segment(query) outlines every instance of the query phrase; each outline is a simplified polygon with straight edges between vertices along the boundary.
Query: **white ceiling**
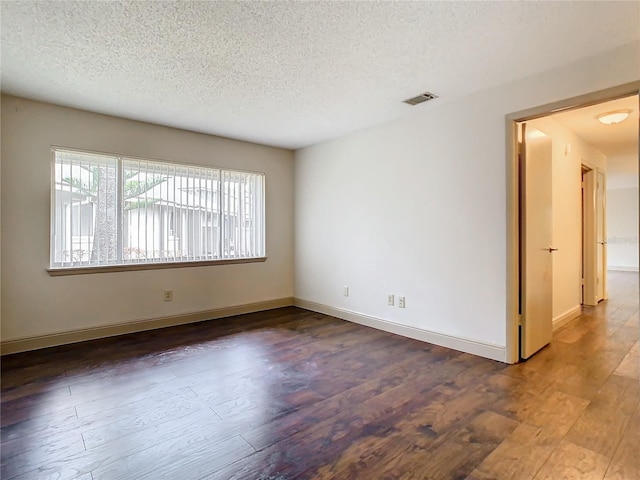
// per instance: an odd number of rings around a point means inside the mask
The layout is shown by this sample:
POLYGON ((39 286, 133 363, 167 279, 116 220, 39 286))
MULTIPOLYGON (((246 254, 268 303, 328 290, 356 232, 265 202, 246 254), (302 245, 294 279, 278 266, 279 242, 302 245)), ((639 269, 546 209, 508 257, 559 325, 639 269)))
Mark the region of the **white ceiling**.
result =
POLYGON ((638 143, 638 129, 639 107, 638 95, 628 97, 565 112, 554 114, 553 118, 575 133, 608 157, 628 155, 637 153, 638 143), (599 115, 619 110, 627 110, 631 112, 629 118, 619 124, 611 125, 604 125, 596 119, 599 115))
POLYGON ((575 133, 588 143, 607 156, 607 185, 608 189, 638 187, 639 161, 638 157, 639 127, 639 95, 632 96, 565 112, 554 114, 553 118, 575 133), (598 121, 597 117, 601 114, 617 110, 627 110, 631 112, 629 117, 621 123, 613 125, 605 125, 598 121))
POLYGON ((429 103, 411 108, 400 101, 428 90, 440 96, 439 102, 508 82, 639 40, 640 2, 285 2, 57 2, 1 1, 1 88, 6 93, 113 115, 288 148, 303 147, 430 107, 429 103))

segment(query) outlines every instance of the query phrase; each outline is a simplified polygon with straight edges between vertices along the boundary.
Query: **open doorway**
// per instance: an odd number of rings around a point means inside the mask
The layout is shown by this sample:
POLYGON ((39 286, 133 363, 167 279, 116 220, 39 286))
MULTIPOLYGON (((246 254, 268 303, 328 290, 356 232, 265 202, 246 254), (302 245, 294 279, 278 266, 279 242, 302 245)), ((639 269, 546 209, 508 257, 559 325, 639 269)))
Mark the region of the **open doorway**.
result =
POLYGON ((582 239, 580 304, 584 306, 596 306, 600 302, 607 299, 608 295, 607 255, 606 218, 606 175, 603 170, 591 168, 589 164, 583 163, 581 177, 582 189, 581 200, 582 239))
MULTIPOLYGON (((583 253, 594 256, 590 267, 595 281, 589 287, 589 304, 593 305, 607 298, 607 269, 617 256, 606 255, 611 243, 623 243, 606 230, 607 197, 606 186, 608 182, 607 159, 614 159, 609 163, 624 162, 618 158, 632 156, 635 169, 635 187, 636 222, 628 227, 636 230, 634 235, 627 234, 623 241, 629 250, 635 250, 636 260, 638 253, 637 233, 638 175, 638 93, 640 82, 627 85, 508 116, 508 125, 510 155, 508 160, 509 188, 509 217, 508 258, 510 298, 507 332, 507 361, 512 363, 532 355, 531 351, 523 353, 522 337, 528 327, 542 328, 559 327, 580 315, 582 304, 587 296, 585 278, 591 274, 585 267, 583 253), (526 269, 521 242, 522 199, 520 195, 522 180, 517 154, 522 148, 520 141, 527 141, 518 136, 517 123, 526 123, 529 130, 552 138, 553 160, 552 193, 553 199, 552 228, 554 235, 549 244, 538 248, 553 251, 552 297, 548 300, 552 306, 550 318, 527 318, 527 305, 530 300, 521 289, 522 269, 526 269), (630 150, 612 133, 614 129, 602 130, 601 139, 587 132, 606 126, 597 120, 598 114, 617 110, 631 110, 625 127, 634 143, 630 150), (592 247, 585 248, 585 232, 583 228, 583 172, 589 172, 594 184, 588 198, 594 214, 589 237, 592 247), (630 108, 621 108, 620 102, 626 102, 630 108)), ((543 347, 543 342, 533 352, 543 347)), ((624 123, 612 127, 621 127, 624 123)))
MULTIPOLYGON (((596 156, 593 161, 581 152, 583 187, 585 198, 583 212, 583 305, 594 306, 608 298, 608 271, 629 270, 638 271, 638 94, 554 114, 552 118, 573 134, 604 156, 605 163, 601 164, 596 156)), ((581 147, 582 152, 588 151, 581 147)))

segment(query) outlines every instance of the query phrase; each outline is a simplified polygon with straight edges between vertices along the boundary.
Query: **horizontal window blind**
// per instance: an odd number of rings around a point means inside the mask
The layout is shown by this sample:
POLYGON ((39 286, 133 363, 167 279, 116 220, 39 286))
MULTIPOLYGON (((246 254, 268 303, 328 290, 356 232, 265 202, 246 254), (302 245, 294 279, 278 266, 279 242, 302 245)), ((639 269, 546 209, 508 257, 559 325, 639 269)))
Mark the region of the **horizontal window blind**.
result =
POLYGON ((51 264, 53 268, 151 263, 186 262, 261 257, 265 256, 264 195, 264 174, 233 171, 206 167, 54 149, 54 162, 52 216, 52 247, 51 264))

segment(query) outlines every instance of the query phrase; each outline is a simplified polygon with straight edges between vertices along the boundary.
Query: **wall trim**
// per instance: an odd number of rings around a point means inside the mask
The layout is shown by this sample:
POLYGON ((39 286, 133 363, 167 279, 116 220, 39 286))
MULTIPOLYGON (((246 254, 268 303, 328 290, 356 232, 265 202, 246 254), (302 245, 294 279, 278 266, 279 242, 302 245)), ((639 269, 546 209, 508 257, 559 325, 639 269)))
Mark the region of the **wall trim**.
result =
POLYGON ((639 267, 635 266, 608 266, 607 269, 609 271, 613 271, 632 272, 639 272, 639 267))
POLYGON ((203 311, 139 320, 103 326, 67 331, 0 342, 0 354, 3 355, 22 352, 67 344, 144 331, 216 319, 243 314, 274 309, 293 305, 295 300, 291 297, 282 298, 203 311))
POLYGON ((572 308, 560 315, 559 315, 553 319, 553 331, 555 331, 568 323, 572 320, 580 316, 581 312, 581 305, 572 308))
POLYGON ((403 325, 353 311, 326 305, 294 297, 294 305, 298 307, 332 316, 387 332, 422 341, 502 362, 506 361, 505 348, 500 346, 431 331, 403 325))

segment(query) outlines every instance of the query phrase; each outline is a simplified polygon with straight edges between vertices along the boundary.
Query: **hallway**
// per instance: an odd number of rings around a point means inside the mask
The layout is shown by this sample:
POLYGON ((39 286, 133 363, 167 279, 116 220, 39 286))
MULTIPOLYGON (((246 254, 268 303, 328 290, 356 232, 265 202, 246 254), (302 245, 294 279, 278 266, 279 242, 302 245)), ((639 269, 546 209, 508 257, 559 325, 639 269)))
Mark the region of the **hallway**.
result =
POLYGON ((524 422, 486 458, 470 478, 477 479, 583 479, 630 480, 640 478, 640 453, 639 318, 638 272, 609 272, 609 299, 595 307, 583 307, 582 315, 555 332, 552 343, 527 362, 507 367, 505 374, 524 381, 513 386, 513 394, 517 399, 511 412, 524 422), (520 388, 526 389, 528 395, 519 395, 520 388))

